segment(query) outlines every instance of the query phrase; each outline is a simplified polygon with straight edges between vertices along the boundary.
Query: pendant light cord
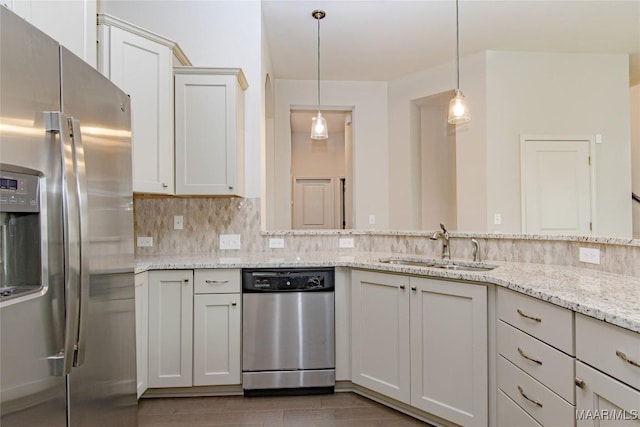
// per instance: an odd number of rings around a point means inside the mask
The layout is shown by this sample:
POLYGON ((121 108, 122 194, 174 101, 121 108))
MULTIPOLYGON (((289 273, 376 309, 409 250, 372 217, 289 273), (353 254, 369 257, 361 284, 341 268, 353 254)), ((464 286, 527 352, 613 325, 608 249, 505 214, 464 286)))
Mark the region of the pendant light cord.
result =
POLYGON ((459 19, 458 4, 458 0, 456 0, 456 55, 457 77, 457 89, 459 92, 460 86, 460 68, 459 61, 460 63, 459 42, 459 19))
POLYGON ((318 79, 317 83, 318 95, 318 110, 320 110, 320 19, 316 17, 317 21, 317 27, 318 27, 317 31, 318 39, 317 60, 317 71, 318 79))

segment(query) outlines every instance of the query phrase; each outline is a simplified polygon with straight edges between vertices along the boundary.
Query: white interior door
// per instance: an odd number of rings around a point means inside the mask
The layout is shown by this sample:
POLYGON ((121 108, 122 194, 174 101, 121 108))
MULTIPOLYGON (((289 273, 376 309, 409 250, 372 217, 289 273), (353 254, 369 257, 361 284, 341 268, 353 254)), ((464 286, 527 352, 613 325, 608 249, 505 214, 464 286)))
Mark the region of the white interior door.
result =
POLYGON ((544 139, 523 137, 521 141, 521 154, 522 214, 523 232, 545 234, 590 235, 592 231, 592 159, 589 140, 544 139))
POLYGON ((334 186, 332 178, 294 178, 293 205, 293 229, 334 229, 334 186))

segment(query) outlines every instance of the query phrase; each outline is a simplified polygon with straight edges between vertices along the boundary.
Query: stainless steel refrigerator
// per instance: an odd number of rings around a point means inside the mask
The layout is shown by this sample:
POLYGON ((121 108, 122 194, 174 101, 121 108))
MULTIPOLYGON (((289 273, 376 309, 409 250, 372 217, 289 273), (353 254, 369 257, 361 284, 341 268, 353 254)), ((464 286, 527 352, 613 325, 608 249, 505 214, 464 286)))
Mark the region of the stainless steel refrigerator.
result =
POLYGON ((136 426, 137 422, 133 256, 133 219, 129 97, 92 68, 56 42, 5 8, 0 6, 0 397, 0 423, 1 427, 27 426, 136 426))

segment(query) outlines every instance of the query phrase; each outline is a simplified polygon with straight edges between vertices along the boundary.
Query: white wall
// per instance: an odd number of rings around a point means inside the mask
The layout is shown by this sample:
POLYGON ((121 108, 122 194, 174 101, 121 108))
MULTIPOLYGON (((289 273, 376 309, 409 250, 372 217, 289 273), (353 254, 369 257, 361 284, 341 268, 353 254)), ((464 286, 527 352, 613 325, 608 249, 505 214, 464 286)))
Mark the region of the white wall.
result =
MULTIPOLYGON (((352 135, 353 141, 353 172, 354 228, 388 229, 389 189, 388 171, 387 82, 352 82, 324 81, 321 85, 323 106, 339 106, 343 110, 353 109, 352 135), (376 225, 369 225, 369 217, 372 213, 376 218, 376 225)), ((274 173, 276 199, 274 227, 278 229, 289 229, 291 225, 291 179, 290 175, 291 153, 291 137, 289 115, 292 106, 301 106, 314 107, 317 97, 317 81, 279 80, 275 82, 275 132, 274 165, 272 169, 267 168, 267 175, 274 173)))
POLYGON ((205 67, 241 67, 250 85, 245 92, 245 195, 249 197, 259 197, 261 189, 261 162, 260 158, 264 125, 263 112, 264 70, 268 69, 268 61, 263 61, 263 39, 261 17, 261 3, 257 0, 234 1, 230 0, 207 1, 189 0, 137 1, 100 0, 99 5, 101 12, 110 14, 177 42, 194 65, 205 67))
MULTIPOLYGON (((631 88, 630 93, 631 138, 632 180, 632 190, 635 194, 640 196, 640 84, 631 88)), ((633 232, 635 237, 640 239, 640 203, 633 202, 633 232)))
POLYGON ((624 55, 559 54, 489 51, 487 55, 487 156, 487 187, 488 231, 521 232, 520 169, 519 135, 525 134, 572 135, 602 135, 603 143, 596 145, 596 190, 597 206, 594 235, 631 237, 630 185, 631 177, 629 154, 630 150, 629 119, 628 57, 624 55), (502 225, 493 225, 493 213, 502 213, 502 225))
MULTIPOLYGON (((455 63, 450 63, 399 78, 389 82, 389 141, 390 229, 421 229, 420 206, 422 198, 420 191, 421 161, 415 159, 419 153, 420 129, 420 108, 418 104, 420 99, 450 90, 452 97, 456 82, 455 63)), ((485 55, 483 53, 461 58, 460 85, 470 106, 471 122, 457 127, 456 134, 457 229, 461 231, 483 231, 486 227, 486 172, 485 149, 486 139, 485 116, 485 55)))

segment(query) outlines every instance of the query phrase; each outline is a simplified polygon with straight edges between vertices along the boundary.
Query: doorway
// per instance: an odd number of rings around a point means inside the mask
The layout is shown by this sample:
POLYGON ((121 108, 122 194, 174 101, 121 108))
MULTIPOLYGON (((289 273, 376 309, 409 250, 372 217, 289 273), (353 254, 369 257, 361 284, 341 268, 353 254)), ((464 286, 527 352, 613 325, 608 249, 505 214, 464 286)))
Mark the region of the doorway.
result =
POLYGON ((349 229, 353 227, 353 216, 352 127, 353 111, 339 110, 323 110, 322 114, 326 119, 330 137, 325 140, 311 140, 310 135, 312 117, 317 114, 317 110, 291 109, 290 114, 291 135, 292 219, 292 229, 349 229))

